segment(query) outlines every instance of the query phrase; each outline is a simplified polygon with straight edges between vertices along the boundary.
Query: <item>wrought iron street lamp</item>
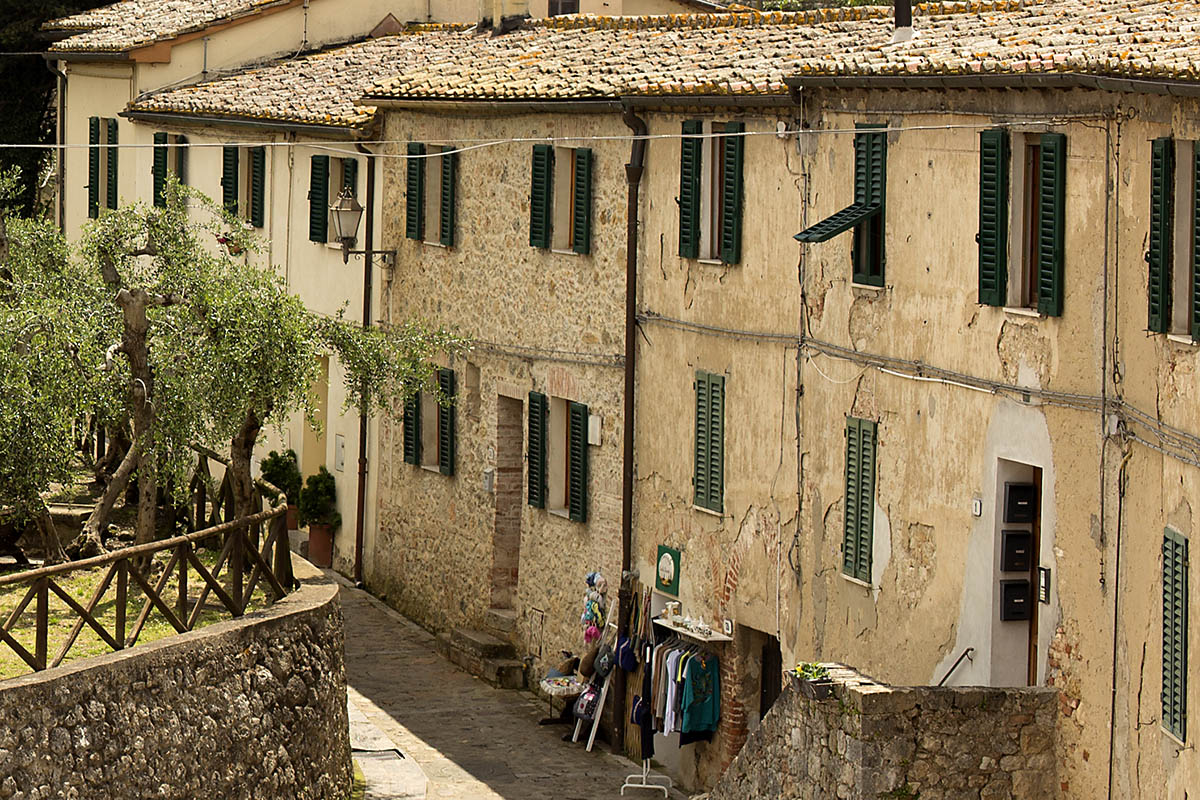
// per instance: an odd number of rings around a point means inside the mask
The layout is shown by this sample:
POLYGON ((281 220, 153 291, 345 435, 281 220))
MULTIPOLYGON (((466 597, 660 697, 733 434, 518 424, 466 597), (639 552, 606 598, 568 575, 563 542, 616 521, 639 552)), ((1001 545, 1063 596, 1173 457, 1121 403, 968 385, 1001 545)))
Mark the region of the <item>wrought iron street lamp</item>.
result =
POLYGON ((379 256, 383 265, 388 268, 393 265, 396 254, 396 250, 351 250, 357 238, 357 234, 364 211, 363 207, 357 200, 349 188, 344 188, 330 208, 335 235, 342 247, 343 262, 348 263, 350 255, 379 256))

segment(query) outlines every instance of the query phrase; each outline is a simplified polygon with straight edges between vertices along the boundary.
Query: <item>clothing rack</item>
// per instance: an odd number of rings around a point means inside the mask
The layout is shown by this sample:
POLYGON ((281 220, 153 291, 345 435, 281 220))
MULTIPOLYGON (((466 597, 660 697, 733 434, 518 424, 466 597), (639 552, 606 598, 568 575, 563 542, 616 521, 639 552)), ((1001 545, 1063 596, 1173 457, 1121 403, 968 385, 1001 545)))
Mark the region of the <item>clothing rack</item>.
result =
POLYGON ((663 775, 650 775, 650 760, 642 759, 642 773, 628 775, 619 792, 623 796, 626 788, 640 788, 662 790, 665 797, 669 795, 669 789, 673 787, 673 782, 670 777, 663 775), (655 781, 665 781, 665 783, 659 783, 655 781))

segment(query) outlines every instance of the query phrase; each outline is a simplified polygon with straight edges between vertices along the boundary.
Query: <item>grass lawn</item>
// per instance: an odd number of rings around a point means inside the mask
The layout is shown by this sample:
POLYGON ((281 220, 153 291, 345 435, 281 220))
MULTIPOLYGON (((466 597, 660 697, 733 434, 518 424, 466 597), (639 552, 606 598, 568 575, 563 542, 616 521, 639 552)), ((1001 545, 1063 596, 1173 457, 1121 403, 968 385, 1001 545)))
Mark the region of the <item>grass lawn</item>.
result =
MULTIPOLYGON (((47 662, 52 663, 80 617, 51 590, 48 602, 47 662)), ((82 606, 86 608, 109 569, 105 567, 58 575, 54 581, 82 606)), ((62 663, 110 652, 110 648, 90 626, 85 625, 62 663)), ((35 644, 36 598, 29 603, 10 633, 32 654, 35 644)), ((157 608, 153 608, 137 641, 142 644, 174 635, 176 630, 157 608)), ((115 575, 93 615, 110 634, 114 632, 116 617, 116 580, 115 575)), ((19 655, 0 641, 0 681, 32 672, 19 655)), ((127 588, 126 636, 132 633, 147 598, 132 577, 127 588)), ((0 589, 0 623, 5 622, 25 597, 28 586, 14 586, 0 589)), ((195 627, 199 628, 230 618, 229 613, 211 591, 195 627)), ((177 608, 178 590, 178 565, 160 594, 173 610, 177 608)), ((203 580, 194 570, 188 569, 188 596, 190 606, 194 604, 204 586, 203 580)), ((246 611, 258 610, 266 605, 265 581, 260 580, 246 611)), ((157 556, 150 584, 155 587, 171 556, 165 551, 157 556)), ((219 554, 216 550, 198 548, 199 559, 211 570, 219 554)), ((223 571, 219 579, 228 588, 223 571)))
POLYGON ((350 794, 348 800, 361 800, 365 797, 366 783, 362 771, 356 759, 353 763, 353 782, 350 794))

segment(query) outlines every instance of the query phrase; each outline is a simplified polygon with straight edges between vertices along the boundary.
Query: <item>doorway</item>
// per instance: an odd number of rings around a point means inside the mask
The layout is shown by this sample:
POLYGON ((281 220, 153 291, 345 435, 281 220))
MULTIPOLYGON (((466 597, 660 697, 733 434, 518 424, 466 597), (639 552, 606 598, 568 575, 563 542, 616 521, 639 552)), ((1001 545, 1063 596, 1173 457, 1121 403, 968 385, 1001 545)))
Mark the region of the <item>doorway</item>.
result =
POLYGON ((996 528, 993 577, 994 587, 991 684, 995 686, 1037 686, 1040 659, 1039 646, 1039 621, 1038 570, 1041 547, 1042 491, 1042 468, 1001 459, 997 466, 996 528))
POLYGON ((517 593, 520 550, 523 476, 523 402, 519 399, 498 395, 497 409, 495 487, 495 512, 491 577, 491 608, 514 609, 517 593))

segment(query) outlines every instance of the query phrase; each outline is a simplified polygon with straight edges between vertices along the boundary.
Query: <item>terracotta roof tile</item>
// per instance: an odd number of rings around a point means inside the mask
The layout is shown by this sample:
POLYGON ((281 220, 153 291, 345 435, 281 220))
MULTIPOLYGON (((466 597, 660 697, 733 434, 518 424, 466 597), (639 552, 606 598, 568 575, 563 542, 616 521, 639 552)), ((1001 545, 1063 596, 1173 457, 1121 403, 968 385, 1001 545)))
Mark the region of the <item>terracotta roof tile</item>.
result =
POLYGON ((82 31, 51 46, 50 51, 67 52, 122 52, 204 28, 217 22, 257 12, 265 7, 281 4, 288 0, 122 0, 111 5, 48 22, 43 27, 47 30, 64 32, 82 31))

